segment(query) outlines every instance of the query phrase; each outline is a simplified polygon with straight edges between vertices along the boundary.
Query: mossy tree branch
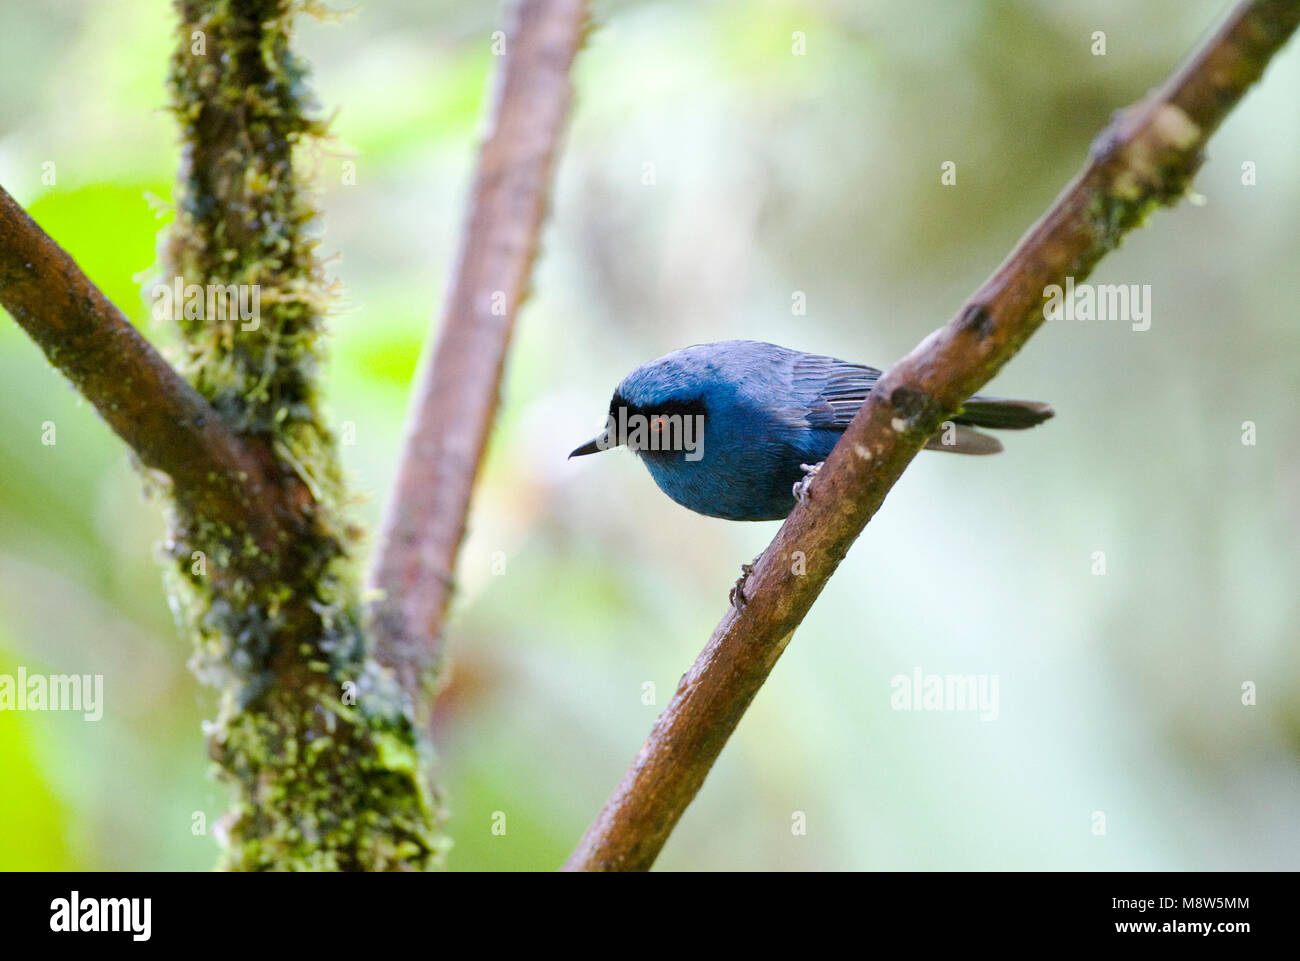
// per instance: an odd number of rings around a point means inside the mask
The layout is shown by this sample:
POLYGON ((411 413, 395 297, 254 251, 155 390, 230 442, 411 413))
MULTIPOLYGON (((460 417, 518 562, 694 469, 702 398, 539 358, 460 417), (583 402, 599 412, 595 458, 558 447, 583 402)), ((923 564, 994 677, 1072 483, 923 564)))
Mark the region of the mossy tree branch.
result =
POLYGON ((525 296, 547 204, 552 168, 571 102, 570 68, 585 35, 585 0, 520 0, 514 8, 505 35, 505 48, 470 201, 456 268, 443 306, 437 339, 429 342, 411 412, 401 462, 372 568, 371 584, 379 596, 371 611, 378 658, 394 670, 405 691, 424 709, 432 704, 431 683, 441 648, 442 622, 450 599, 457 556, 465 532, 470 500, 496 411, 503 369, 517 311, 525 296))
POLYGON ((1209 137, 1300 24, 1300 0, 1249 0, 1237 6, 1224 23, 1160 89, 1118 115, 1095 141, 1087 165, 958 314, 884 374, 812 483, 808 500, 797 505, 749 577, 743 610, 728 610, 619 785, 565 866, 571 870, 648 870, 794 632, 844 556, 916 453, 962 402, 994 376, 1044 321, 1045 288, 1071 277, 1078 281, 1155 207, 1177 203, 1199 166, 1209 137), (790 560, 797 551, 807 560, 802 575, 790 560))
POLYGON ((199 512, 180 516, 173 525, 173 596, 197 642, 196 669, 223 692, 209 745, 222 777, 234 788, 234 807, 224 824, 229 841, 225 864, 234 869, 412 870, 436 865, 443 847, 428 771, 429 745, 414 726, 411 704, 372 657, 361 627, 358 577, 351 556, 354 534, 343 512, 344 493, 335 441, 319 409, 317 375, 323 319, 332 299, 315 251, 315 210, 295 168, 295 153, 324 131, 312 114, 306 69, 290 51, 291 20, 309 5, 298 0, 175 0, 180 24, 170 75, 173 109, 181 124, 183 156, 177 192, 177 213, 162 254, 170 282, 259 293, 256 317, 188 312, 179 322, 185 350, 185 372, 227 423, 266 460, 297 524, 293 537, 255 556, 199 512), (197 551, 230 576, 215 578, 188 562, 197 551))

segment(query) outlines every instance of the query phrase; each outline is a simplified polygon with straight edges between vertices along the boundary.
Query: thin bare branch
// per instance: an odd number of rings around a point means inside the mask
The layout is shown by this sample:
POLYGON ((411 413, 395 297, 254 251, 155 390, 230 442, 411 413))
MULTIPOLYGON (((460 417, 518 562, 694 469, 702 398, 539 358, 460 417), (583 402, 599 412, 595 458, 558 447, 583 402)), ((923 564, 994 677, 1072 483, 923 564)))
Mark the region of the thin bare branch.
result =
POLYGON ((0 188, 0 302, 40 347, 52 365, 59 369, 146 465, 170 475, 177 500, 234 529, 249 531, 263 547, 270 547, 281 525, 274 508, 278 495, 266 481, 265 466, 227 426, 212 407, 157 352, 77 266, 73 259, 32 220, 7 192, 0 188))
POLYGON ((394 669, 401 684, 421 706, 429 703, 424 690, 438 659, 443 621, 472 492, 496 409, 502 373, 517 309, 524 299, 546 207, 553 162, 571 103, 570 67, 583 39, 586 10, 584 0, 523 0, 515 6, 505 37, 505 54, 479 159, 457 266, 443 309, 437 341, 426 350, 418 392, 414 398, 402 460, 372 570, 371 585, 383 594, 372 610, 378 659, 394 669))
POLYGON ((1300 0, 1255 0, 1239 4, 1226 21, 1159 90, 1116 116, 1095 142, 1087 165, 993 275, 946 326, 932 334, 883 376, 812 484, 809 499, 795 508, 753 571, 746 588, 749 601, 742 611, 728 610, 619 785, 566 864, 568 870, 648 870, 745 711, 826 582, 915 454, 962 402, 994 376, 1044 321, 1045 287, 1080 279, 1156 206, 1173 204, 1184 194, 1210 136, 1300 23, 1300 0), (806 559, 805 573, 795 574, 789 558, 798 550, 806 559))

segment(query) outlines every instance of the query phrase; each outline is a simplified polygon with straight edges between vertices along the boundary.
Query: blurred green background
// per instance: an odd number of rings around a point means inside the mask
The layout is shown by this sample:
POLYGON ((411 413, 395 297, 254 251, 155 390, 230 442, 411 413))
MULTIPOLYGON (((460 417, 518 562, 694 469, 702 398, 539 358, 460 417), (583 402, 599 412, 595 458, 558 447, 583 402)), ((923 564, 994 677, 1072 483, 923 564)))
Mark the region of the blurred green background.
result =
MULTIPOLYGON (((663 869, 1275 869, 1300 867, 1300 704, 1296 578, 1300 549, 1299 270, 1300 43, 1291 45, 1216 137, 1195 187, 1205 202, 1161 213, 1102 264, 1093 281, 1152 285, 1151 330, 1113 321, 1048 323, 989 391, 1053 402, 1059 416, 988 459, 920 455, 807 618, 658 862, 663 869), (915 671, 998 675, 999 717, 893 711, 890 679, 915 671), (1242 185, 1242 162, 1257 164, 1257 186, 1242 185), (1255 422, 1258 444, 1242 445, 1242 422, 1255 422), (1257 684, 1258 705, 1241 705, 1246 681, 1257 684)), ((437 712, 442 781, 450 796, 453 869, 554 869, 611 791, 721 614, 734 576, 776 530, 698 517, 669 502, 626 451, 567 462, 564 456, 602 421, 612 386, 634 365, 692 342, 751 337, 886 366, 953 314, 1075 171, 1110 114, 1161 81, 1225 8, 1213 0, 756 3, 597 3, 595 31, 577 66, 575 110, 530 298, 521 315, 489 461, 474 507, 450 632, 449 686, 437 712), (944 161, 957 163, 957 186, 939 184, 944 161), (1095 30, 1106 32, 1106 56, 1091 54, 1095 30), (807 316, 791 315, 795 291, 806 294, 807 316)), ((225 793, 208 775, 201 724, 215 700, 187 671, 188 645, 172 625, 154 554, 164 528, 117 440, 6 317, 0 336, 0 672, 103 673, 107 706, 102 722, 59 713, 0 713, 0 868, 207 869, 217 860, 215 840, 191 833, 195 811, 215 822, 225 793), (43 422, 57 424, 57 444, 41 444, 43 422)), ((318 159, 325 246, 348 293, 335 318, 327 395, 335 425, 353 424, 356 443, 343 449, 363 520, 373 528, 392 478, 417 359, 445 289, 483 113, 498 5, 384 0, 334 25, 302 20, 298 39, 337 139, 318 159)), ((0 6, 0 181, 157 344, 172 340, 144 301, 179 156, 163 88, 174 18, 164 0, 56 0, 0 6)))

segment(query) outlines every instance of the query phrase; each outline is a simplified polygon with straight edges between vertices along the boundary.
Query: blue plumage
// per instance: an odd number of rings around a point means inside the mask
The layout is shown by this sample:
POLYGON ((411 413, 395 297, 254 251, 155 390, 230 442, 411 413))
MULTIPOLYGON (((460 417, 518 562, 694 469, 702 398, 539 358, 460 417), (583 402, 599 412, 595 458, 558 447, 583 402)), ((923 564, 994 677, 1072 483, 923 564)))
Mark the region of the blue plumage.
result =
MULTIPOLYGON (((574 457, 625 444, 640 456, 660 489, 676 502, 700 514, 734 520, 783 519, 795 505, 794 485, 806 475, 801 466, 821 463, 829 453, 881 374, 877 369, 756 341, 726 341, 686 347, 635 369, 619 385, 612 398, 605 433, 571 453, 574 457)), ((1050 406, 1036 403, 973 396, 954 419, 954 428, 932 441, 929 447, 967 453, 992 453, 1002 448, 994 438, 971 430, 970 426, 1025 428, 1053 416, 1050 406)))

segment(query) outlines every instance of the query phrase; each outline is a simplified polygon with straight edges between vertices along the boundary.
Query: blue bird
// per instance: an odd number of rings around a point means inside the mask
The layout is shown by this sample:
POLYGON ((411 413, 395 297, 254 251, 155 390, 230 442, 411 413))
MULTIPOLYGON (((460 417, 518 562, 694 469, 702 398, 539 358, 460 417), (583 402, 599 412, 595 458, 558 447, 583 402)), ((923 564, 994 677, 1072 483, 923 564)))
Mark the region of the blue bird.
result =
MULTIPOLYGON (((661 490, 680 505, 707 516, 750 522, 786 518, 803 492, 803 485, 829 453, 882 373, 875 368, 756 341, 726 341, 686 347, 636 368, 619 384, 611 400, 605 432, 571 452, 570 458, 624 445, 638 454, 661 490)), ((952 419, 953 427, 933 437, 926 448, 972 454, 989 454, 1003 450, 999 440, 971 428, 1020 429, 1031 427, 1053 416, 1053 409, 1044 403, 972 396, 952 419)))

